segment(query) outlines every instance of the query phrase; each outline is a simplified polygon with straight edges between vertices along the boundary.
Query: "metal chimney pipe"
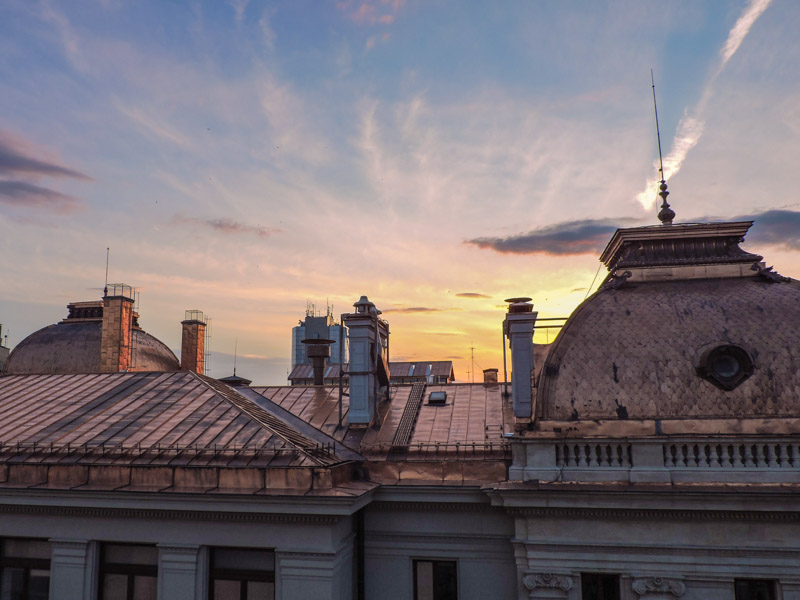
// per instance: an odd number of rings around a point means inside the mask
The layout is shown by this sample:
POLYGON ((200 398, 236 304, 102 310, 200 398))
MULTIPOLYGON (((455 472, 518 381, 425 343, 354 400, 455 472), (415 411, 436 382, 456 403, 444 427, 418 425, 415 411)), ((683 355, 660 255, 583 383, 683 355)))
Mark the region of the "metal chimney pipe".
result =
POLYGON ((324 385, 324 374, 327 359, 330 357, 330 346, 335 340, 320 338, 309 339, 301 340, 302 343, 307 345, 306 352, 307 357, 311 358, 314 378, 314 385, 319 386, 324 385))

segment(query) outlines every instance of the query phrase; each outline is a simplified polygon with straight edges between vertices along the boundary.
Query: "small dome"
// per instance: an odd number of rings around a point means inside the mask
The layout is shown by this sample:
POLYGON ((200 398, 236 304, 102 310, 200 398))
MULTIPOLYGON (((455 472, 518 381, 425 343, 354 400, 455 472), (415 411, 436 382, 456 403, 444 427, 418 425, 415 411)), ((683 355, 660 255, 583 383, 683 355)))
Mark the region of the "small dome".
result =
MULTIPOLYGON (((57 374, 91 373, 100 372, 100 352, 102 325, 101 320, 78 320, 72 323, 68 320, 48 326, 33 333, 18 344, 10 354, 3 368, 3 374, 32 374, 36 373, 57 374)), ((140 329, 135 328, 132 335, 132 353, 131 370, 142 371, 174 371, 180 369, 179 361, 171 350, 159 340, 140 329)))

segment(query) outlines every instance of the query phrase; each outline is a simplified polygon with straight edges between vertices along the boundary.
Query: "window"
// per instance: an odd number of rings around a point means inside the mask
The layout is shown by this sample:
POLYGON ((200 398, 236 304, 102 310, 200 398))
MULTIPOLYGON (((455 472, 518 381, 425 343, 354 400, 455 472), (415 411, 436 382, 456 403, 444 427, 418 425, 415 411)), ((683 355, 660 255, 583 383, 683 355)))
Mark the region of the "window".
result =
POLYGON ((775 586, 773 581, 769 580, 745 579, 738 579, 734 581, 735 595, 735 600, 775 600, 775 586))
POLYGON ((0 541, 0 600, 47 600, 49 595, 50 571, 50 558, 51 552, 49 542, 42 540, 13 538, 7 538, 0 541))
POLYGON ((728 391, 733 389, 753 374, 754 368, 753 360, 747 352, 741 347, 729 344, 715 347, 704 354, 697 370, 700 375, 721 389, 728 391))
POLYGON ((209 600, 274 600, 274 552, 265 550, 258 550, 239 548, 211 548, 210 594, 209 600))
POLYGON ((414 588, 414 600, 457 600, 458 596, 457 587, 457 562, 445 560, 413 560, 414 588))
POLYGON ((99 600, 157 600, 158 549, 153 545, 114 544, 105 543, 101 545, 100 579, 99 600))
POLYGON ((581 600, 620 600, 620 595, 619 576, 615 574, 581 573, 580 577, 581 581, 581 600))

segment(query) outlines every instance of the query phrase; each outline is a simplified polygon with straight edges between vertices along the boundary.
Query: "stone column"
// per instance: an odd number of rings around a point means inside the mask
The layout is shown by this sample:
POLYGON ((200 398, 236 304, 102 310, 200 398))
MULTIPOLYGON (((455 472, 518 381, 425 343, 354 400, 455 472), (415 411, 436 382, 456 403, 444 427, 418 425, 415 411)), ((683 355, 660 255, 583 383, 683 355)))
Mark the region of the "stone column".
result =
POLYGON ((208 579, 207 570, 200 563, 200 545, 180 545, 159 544, 158 585, 158 600, 203 600, 205 591, 202 582, 208 579))
POLYGON ((50 600, 94 600, 97 596, 98 561, 97 556, 97 544, 86 540, 51 539, 51 559, 50 600))

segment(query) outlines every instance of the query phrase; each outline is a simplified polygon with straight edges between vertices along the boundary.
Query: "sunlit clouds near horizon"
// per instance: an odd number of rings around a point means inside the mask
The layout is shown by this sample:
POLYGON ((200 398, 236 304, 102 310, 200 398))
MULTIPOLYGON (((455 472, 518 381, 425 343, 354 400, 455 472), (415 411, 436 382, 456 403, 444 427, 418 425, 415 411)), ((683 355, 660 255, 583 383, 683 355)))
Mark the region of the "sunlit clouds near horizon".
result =
MULTIPOLYGON (((138 287, 142 327, 178 351, 184 309, 201 309, 213 317, 211 376, 229 375, 237 344, 237 372, 259 383, 284 384, 289 366, 290 329, 304 314, 309 301, 338 316, 367 294, 391 324, 393 359, 454 361, 458 380, 467 380, 474 347, 474 369, 502 368, 501 324, 505 297, 532 296, 541 317, 565 317, 601 283, 597 257, 616 227, 656 224, 658 163, 650 72, 654 71, 666 175, 677 222, 754 218, 747 245, 783 274, 800 278, 800 203, 795 196, 800 124, 800 45, 793 25, 800 21, 800 4, 752 0, 729 2, 493 3, 401 0, 158 2, 9 0, 0 23, 0 211, 3 264, 0 318, 11 344, 66 315, 67 301, 97 299, 105 278, 105 248, 111 248, 109 277, 138 287)), ((536 342, 552 341, 556 330, 540 330, 536 342)))

